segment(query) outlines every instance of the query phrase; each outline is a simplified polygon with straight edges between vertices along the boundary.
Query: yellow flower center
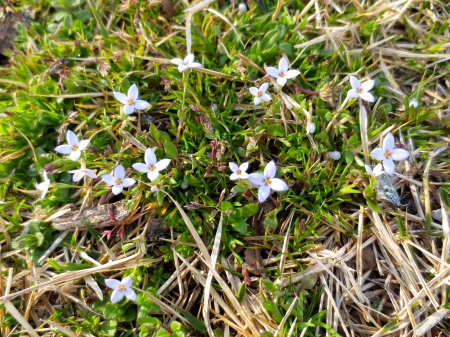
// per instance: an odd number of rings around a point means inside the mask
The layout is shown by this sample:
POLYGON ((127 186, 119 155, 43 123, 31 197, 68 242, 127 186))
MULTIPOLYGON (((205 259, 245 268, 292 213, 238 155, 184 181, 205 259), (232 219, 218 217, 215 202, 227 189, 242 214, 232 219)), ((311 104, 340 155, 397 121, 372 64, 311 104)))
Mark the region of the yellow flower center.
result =
POLYGON ((260 97, 263 95, 261 91, 258 91, 257 96, 260 97))
POLYGON ((237 170, 236 174, 237 173, 239 175, 243 174, 242 173, 242 171, 241 170, 237 170))
POLYGON ((116 179, 116 185, 121 185, 122 184, 122 180, 120 179, 116 179))
POLYGON ((280 72, 279 77, 284 77, 285 75, 285 73, 284 72, 280 72))
POLYGON ((263 182, 264 182, 265 185, 269 185, 271 182, 272 181, 268 178, 265 178, 263 182))
POLYGON ((390 152, 388 151, 387 151, 384 153, 384 157, 387 158, 391 157, 390 156, 390 152))
POLYGON ((134 103, 135 102, 131 99, 128 99, 128 103, 129 105, 133 105, 134 103))
POLYGON ((359 94, 363 93, 363 89, 361 88, 357 88, 359 89, 356 89, 359 94))
POLYGON ((154 166, 149 166, 149 170, 151 171, 155 171, 156 169, 156 167, 154 166))
POLYGON ((73 151, 77 151, 78 150, 78 146, 74 145, 72 148, 73 151))
POLYGON ((123 285, 120 285, 119 288, 121 291, 125 291, 126 289, 127 288, 123 285))

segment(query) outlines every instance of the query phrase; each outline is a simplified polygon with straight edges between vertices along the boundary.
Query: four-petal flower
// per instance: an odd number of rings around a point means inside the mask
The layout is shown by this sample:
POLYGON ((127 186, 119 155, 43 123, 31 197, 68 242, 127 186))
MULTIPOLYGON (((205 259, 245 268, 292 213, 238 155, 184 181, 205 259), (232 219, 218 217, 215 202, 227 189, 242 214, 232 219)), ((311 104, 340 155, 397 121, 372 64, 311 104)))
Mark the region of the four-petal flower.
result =
POLYGON ((125 296, 132 301, 136 301, 137 297, 135 290, 131 289, 132 283, 132 277, 125 277, 120 281, 113 279, 105 279, 105 283, 109 288, 113 289, 111 296, 111 303, 116 303, 120 301, 125 296))
POLYGON ((194 62, 194 54, 191 53, 186 56, 184 60, 176 58, 175 58, 170 61, 173 64, 178 65, 178 71, 181 73, 190 68, 201 68, 204 66, 200 63, 196 62, 194 62))
POLYGON ((357 98, 359 97, 364 100, 368 102, 374 102, 374 98, 373 96, 369 91, 374 87, 375 81, 373 80, 368 80, 361 84, 359 80, 356 76, 352 75, 350 77, 350 82, 352 89, 348 90, 347 96, 351 98, 357 98))
POLYGON ((129 187, 135 184, 136 182, 134 179, 130 178, 125 178, 125 171, 124 167, 120 164, 116 168, 114 172, 114 176, 109 174, 102 175, 102 178, 104 182, 108 184, 113 186, 112 189, 113 194, 116 195, 120 194, 122 192, 123 188, 129 187))
POLYGON ((249 175, 246 172, 249 166, 249 163, 247 162, 243 163, 239 166, 235 163, 230 161, 229 166, 233 173, 230 176, 230 180, 245 179, 247 179, 249 175))
POLYGON ((159 171, 164 170, 170 163, 172 159, 163 159, 158 162, 154 152, 150 147, 145 151, 144 160, 146 164, 140 163, 133 164, 132 167, 136 170, 140 172, 147 173, 149 180, 153 181, 157 179, 159 175, 159 171))
POLYGON ((48 190, 50 183, 50 181, 47 176, 47 172, 44 170, 43 169, 43 174, 44 182, 39 183, 37 187, 38 190, 42 191, 41 198, 43 200, 48 190))
POLYGON ((399 161, 407 159, 411 154, 406 150, 398 148, 395 148, 395 141, 394 136, 389 132, 384 139, 383 142, 382 148, 378 148, 374 149, 371 153, 374 159, 383 161, 381 162, 386 172, 391 176, 393 175, 395 169, 395 165, 394 160, 399 161))
POLYGON ((275 178, 276 172, 276 165, 273 160, 268 163, 264 170, 264 175, 259 173, 250 173, 248 179, 254 184, 260 186, 258 190, 258 198, 260 202, 263 202, 269 197, 271 189, 275 191, 280 192, 287 191, 289 188, 287 184, 282 180, 278 178, 275 178))
POLYGON ((289 63, 286 57, 283 56, 279 62, 279 64, 278 69, 274 67, 265 67, 266 72, 271 76, 275 78, 277 82, 280 86, 284 86, 287 82, 288 79, 291 79, 297 77, 300 73, 300 71, 296 70, 288 70, 289 66, 289 63))
POLYGON ((66 136, 69 145, 61 145, 56 147, 54 151, 64 154, 69 154, 70 159, 74 161, 76 161, 80 158, 81 154, 81 150, 82 151, 89 145, 90 141, 85 139, 78 141, 78 139, 75 133, 69 130, 68 129, 66 136))
POLYGON ((76 170, 69 170, 68 172, 75 175, 73 175, 73 180, 74 182, 78 182, 80 180, 85 176, 87 176, 94 179, 97 178, 97 175, 96 175, 94 170, 90 169, 83 168, 76 170))
POLYGON ((254 87, 251 87, 250 86, 249 91, 254 97, 255 95, 254 100, 255 105, 258 105, 261 101, 262 100, 267 101, 271 101, 271 97, 267 94, 265 93, 267 90, 269 85, 268 83, 264 83, 258 88, 254 87))
POLYGON ((127 95, 119 92, 113 92, 115 97, 120 103, 124 104, 124 111, 126 115, 134 113, 135 109, 140 110, 145 110, 151 106, 148 102, 142 100, 138 100, 139 91, 136 85, 134 83, 129 89, 127 95))

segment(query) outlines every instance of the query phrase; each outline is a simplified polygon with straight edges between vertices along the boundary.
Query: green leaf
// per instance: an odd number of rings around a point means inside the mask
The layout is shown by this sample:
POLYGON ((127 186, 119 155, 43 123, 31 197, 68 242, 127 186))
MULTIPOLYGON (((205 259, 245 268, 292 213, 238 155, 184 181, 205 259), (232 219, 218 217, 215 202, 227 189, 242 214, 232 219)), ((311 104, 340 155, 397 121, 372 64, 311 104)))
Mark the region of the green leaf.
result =
POLYGON ((244 300, 247 288, 247 286, 245 282, 242 282, 242 283, 239 289, 237 296, 237 298, 240 304, 243 300, 244 300))
POLYGON ((156 127, 152 122, 150 125, 150 131, 149 129, 151 137, 157 142, 159 142, 160 138, 160 136, 159 132, 156 127))
POLYGON ((220 210, 223 211, 232 210, 234 208, 231 202, 225 201, 223 201, 220 205, 220 210))
POLYGON ((257 212, 259 208, 260 207, 256 204, 246 204, 248 205, 244 205, 241 209, 242 213, 242 217, 245 219, 246 219, 257 212))
MULTIPOLYGON (((204 322, 198 319, 194 316, 188 312, 181 309, 179 309, 180 313, 186 318, 191 326, 197 330, 201 332, 206 332, 207 330, 205 325, 204 322)), ((180 329, 177 330, 181 330, 181 323, 180 325, 180 329)), ((174 331, 176 330, 172 328, 173 332, 174 331)))
POLYGON ((380 213, 382 212, 380 208, 376 202, 369 198, 366 198, 366 201, 369 208, 376 212, 380 213))
POLYGON ((167 141, 164 142, 164 149, 166 154, 168 158, 173 159, 177 159, 178 157, 178 150, 175 145, 171 142, 167 140, 167 141))
POLYGON ((83 224, 87 227, 86 228, 93 237, 98 241, 102 240, 101 239, 101 235, 95 228, 91 226, 89 222, 84 219, 82 219, 83 224))
POLYGON ((276 210, 269 213, 267 213, 264 223, 265 228, 269 231, 275 230, 278 226, 278 221, 276 213, 276 210))

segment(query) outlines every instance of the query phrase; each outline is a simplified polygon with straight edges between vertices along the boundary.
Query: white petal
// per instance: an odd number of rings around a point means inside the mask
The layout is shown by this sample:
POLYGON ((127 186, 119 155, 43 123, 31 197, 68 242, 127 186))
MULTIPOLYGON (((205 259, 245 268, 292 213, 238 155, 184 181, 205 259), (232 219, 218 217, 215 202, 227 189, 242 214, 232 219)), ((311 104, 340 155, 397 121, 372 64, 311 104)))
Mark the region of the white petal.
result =
POLYGON ((370 154, 373 156, 374 159, 378 160, 382 160, 386 157, 384 157, 384 153, 383 149, 379 148, 374 149, 370 154))
POLYGON ((194 60, 195 59, 194 54, 190 53, 192 54, 189 54, 185 57, 184 62, 189 65, 190 65, 190 62, 191 64, 194 60))
POLYGON ((176 65, 180 65, 184 64, 184 61, 183 60, 178 58, 173 58, 175 59, 171 59, 170 63, 171 61, 171 63, 176 65))
POLYGON ((125 104, 124 107, 124 111, 126 115, 133 114, 135 110, 135 109, 134 105, 125 104))
POLYGON ((68 130, 67 133, 66 137, 67 137, 68 144, 73 147, 74 146, 78 146, 78 139, 75 133, 70 130, 68 130))
POLYGON ((128 104, 128 98, 125 94, 118 92, 113 92, 113 93, 115 97, 120 103, 124 104, 128 104))
POLYGON ((366 164, 365 165, 365 169, 368 174, 372 176, 376 176, 375 175, 370 166, 366 164))
POLYGON ((348 97, 353 98, 358 98, 360 95, 357 91, 356 89, 350 89, 347 94, 348 97))
POLYGON ((112 189, 112 193, 115 195, 116 195, 120 194, 123 190, 123 186, 121 185, 113 185, 112 189))
POLYGON ((132 165, 133 169, 137 170, 137 171, 145 173, 149 172, 149 168, 148 165, 141 163, 136 163, 132 165))
POLYGON ((189 64, 189 68, 203 68, 203 65, 200 63, 194 62, 189 64))
POLYGON ((48 178, 47 173, 44 169, 43 171, 43 175, 44 181, 49 183, 50 181, 48 178))
POLYGON ((127 288, 124 292, 125 296, 130 300, 132 301, 136 301, 137 297, 137 296, 134 290, 133 290, 129 288, 127 288))
POLYGON ((274 161, 272 159, 267 165, 264 170, 264 177, 267 178, 271 179, 275 177, 276 173, 276 165, 274 161))
POLYGON ((352 75, 350 77, 350 82, 352 89, 356 89, 355 90, 360 88, 360 82, 358 78, 356 76, 352 75))
POLYGON ((362 92, 360 95, 361 99, 365 100, 365 101, 373 103, 375 101, 374 97, 371 93, 367 92, 362 92))
POLYGON ((230 176, 230 180, 234 180, 233 181, 238 179, 239 177, 240 176, 236 173, 232 173, 230 176))
POLYGON ((140 110, 145 110, 150 107, 150 104, 147 102, 143 100, 136 100, 134 104, 135 109, 140 110))
POLYGON ((238 171, 240 168, 236 163, 232 162, 230 162, 229 165, 230 168, 234 173, 238 171))
POLYGON ((178 71, 181 73, 190 68, 186 65, 182 64, 178 66, 178 71))
POLYGON ((121 282, 121 284, 127 288, 130 288, 132 286, 132 282, 133 282, 132 278, 128 276, 128 277, 123 278, 121 282))
POLYGON ((84 139, 80 141, 78 146, 78 150, 81 151, 82 151, 89 145, 90 141, 91 140, 84 139))
POLYGON ((151 148, 148 148, 145 153, 144 157, 145 163, 149 166, 153 166, 156 164, 157 160, 156 156, 154 152, 151 148))
POLYGON ((149 171, 147 174, 148 179, 152 181, 156 180, 158 178, 159 174, 159 172, 155 170, 156 171, 149 171))
POLYGON ((278 68, 280 73, 283 72, 283 73, 287 72, 289 65, 289 63, 287 59, 283 56, 280 60, 279 62, 279 66, 278 68))
POLYGON ((248 173, 244 172, 243 171, 239 177, 241 179, 248 179, 249 175, 248 173))
POLYGON ((249 90, 249 91, 253 96, 257 96, 259 91, 258 88, 254 87, 250 87, 249 90))
POLYGON ((287 81, 286 77, 278 77, 277 80, 276 80, 279 85, 283 87, 287 82, 287 81))
POLYGON ((299 74, 300 76, 300 71, 296 70, 290 70, 286 72, 285 71, 285 76, 287 79, 291 79, 297 77, 299 74))
POLYGON ((279 77, 279 73, 280 73, 278 69, 274 67, 265 67, 266 72, 271 76, 275 78, 278 78, 279 77))
POLYGON ((88 169, 86 169, 85 172, 85 174, 89 177, 94 179, 98 177, 97 176, 94 170, 88 169))
POLYGON ((125 188, 132 186, 137 182, 134 179, 130 178, 124 178, 122 181, 122 186, 125 188))
POLYGON ((249 166, 249 163, 247 162, 242 163, 239 167, 239 170, 243 171, 241 172, 246 172, 249 166))
POLYGON ((375 82, 374 80, 369 80, 365 81, 365 82, 361 84, 361 88, 365 91, 367 92, 371 90, 374 86, 375 82))
POLYGON ((255 96, 254 99, 254 104, 257 105, 261 102, 261 97, 257 96, 255 96))
POLYGON ((395 139, 392 133, 388 133, 384 139, 382 149, 383 147, 384 152, 389 152, 394 148, 395 144, 395 139))
POLYGON ((59 145, 61 146, 57 146, 55 149, 56 152, 64 154, 68 154, 72 153, 72 147, 69 145, 59 145))
POLYGON ((265 201, 266 201, 270 194, 270 187, 267 185, 264 184, 260 186, 258 190, 258 198, 261 203, 265 201))
POLYGON ((395 170, 395 163, 390 159, 384 159, 383 162, 383 166, 386 172, 391 176, 392 176, 395 170))
POLYGON ((80 158, 81 154, 81 151, 77 150, 78 151, 72 151, 72 152, 69 156, 69 157, 72 161, 76 161, 80 158))
POLYGON ((125 170, 122 164, 121 164, 117 166, 114 172, 114 175, 116 179, 118 179, 123 180, 125 177, 125 170))
POLYGON ((401 149, 393 149, 391 152, 391 158, 396 161, 399 161, 407 159, 410 155, 410 154, 407 150, 401 149))
POLYGON ((123 298, 125 294, 124 291, 117 289, 113 291, 111 295, 111 303, 114 303, 112 304, 119 302, 123 298))
POLYGON ((138 98, 139 92, 138 88, 137 87, 134 83, 129 89, 128 92, 128 99, 132 100, 134 102, 138 98))
POLYGON ((107 287, 114 290, 119 288, 121 284, 121 282, 115 279, 106 279, 104 280, 107 287))
POLYGON ((266 82, 267 83, 264 83, 260 86, 259 91, 263 93, 265 93, 267 90, 269 86, 270 85, 266 82))
POLYGON ((41 191, 45 191, 45 192, 47 191, 49 186, 48 182, 42 182, 38 184, 37 189, 41 191))
POLYGON ((159 161, 155 164, 157 171, 161 171, 165 169, 171 163, 171 159, 163 159, 159 161))
POLYGON ((258 173, 251 173, 250 175, 249 173, 248 180, 253 184, 259 186, 264 184, 264 176, 262 174, 258 173))
POLYGON ((85 172, 81 170, 77 170, 79 171, 77 172, 73 175, 73 181, 76 182, 80 181, 85 175, 85 172))
POLYGON ((261 96, 261 98, 262 100, 267 101, 271 101, 271 96, 265 93, 261 96))
POLYGON ((280 192, 287 191, 289 188, 287 184, 282 180, 277 178, 273 178, 272 180, 271 178, 270 188, 275 191, 280 192))
POLYGON ((378 164, 374 167, 373 171, 373 175, 376 176, 377 176, 383 172, 383 168, 382 164, 378 164))
POLYGON ((115 185, 116 178, 113 176, 109 174, 104 174, 106 175, 102 175, 101 177, 104 182, 110 185, 115 185))

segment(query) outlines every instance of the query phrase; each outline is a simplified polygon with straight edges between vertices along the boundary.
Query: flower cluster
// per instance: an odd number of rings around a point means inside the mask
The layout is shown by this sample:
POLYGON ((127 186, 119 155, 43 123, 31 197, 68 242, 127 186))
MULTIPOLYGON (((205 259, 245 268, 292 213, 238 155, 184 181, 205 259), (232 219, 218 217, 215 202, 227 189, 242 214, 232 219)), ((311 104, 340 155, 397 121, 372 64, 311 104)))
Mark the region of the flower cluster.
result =
POLYGON ((275 177, 277 171, 275 162, 272 159, 267 165, 264 170, 264 174, 257 173, 253 173, 249 174, 246 172, 249 166, 248 162, 243 163, 239 167, 236 163, 230 162, 229 166, 233 173, 230 176, 230 180, 244 179, 248 179, 253 185, 259 186, 258 191, 258 199, 261 203, 267 200, 270 194, 270 190, 273 190, 277 192, 283 192, 289 189, 288 185, 281 179, 275 177))

